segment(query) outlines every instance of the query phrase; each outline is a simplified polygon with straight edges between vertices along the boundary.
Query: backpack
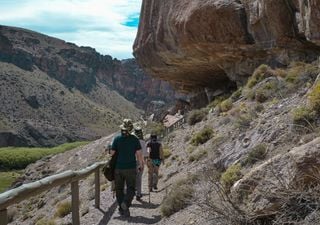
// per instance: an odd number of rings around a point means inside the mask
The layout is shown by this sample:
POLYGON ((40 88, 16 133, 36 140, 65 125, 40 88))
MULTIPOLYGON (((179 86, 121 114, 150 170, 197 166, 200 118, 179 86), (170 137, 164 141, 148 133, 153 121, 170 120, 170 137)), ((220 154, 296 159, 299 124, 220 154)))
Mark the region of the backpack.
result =
POLYGON ((108 181, 113 181, 114 179, 114 174, 117 158, 117 153, 115 153, 111 158, 104 166, 102 169, 104 175, 108 181))

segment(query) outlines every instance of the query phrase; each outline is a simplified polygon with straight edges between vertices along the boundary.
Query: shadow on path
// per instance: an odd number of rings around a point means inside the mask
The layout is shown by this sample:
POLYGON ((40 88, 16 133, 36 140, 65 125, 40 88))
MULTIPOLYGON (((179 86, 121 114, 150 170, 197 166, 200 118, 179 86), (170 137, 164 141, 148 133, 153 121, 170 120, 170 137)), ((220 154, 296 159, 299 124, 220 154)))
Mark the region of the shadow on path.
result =
POLYGON ((114 219, 122 220, 123 221, 127 221, 129 223, 146 224, 154 224, 160 221, 161 220, 161 216, 159 215, 153 215, 152 218, 149 218, 141 216, 132 216, 127 218, 119 216, 118 217, 114 217, 114 219))
POLYGON ((149 203, 145 201, 141 201, 141 204, 132 204, 132 207, 137 208, 151 209, 155 209, 155 208, 159 207, 159 204, 157 204, 149 203))
POLYGON ((115 201, 109 208, 107 211, 103 211, 102 209, 98 209, 103 213, 104 213, 104 217, 101 220, 98 225, 104 225, 108 224, 117 208, 117 201, 115 201))

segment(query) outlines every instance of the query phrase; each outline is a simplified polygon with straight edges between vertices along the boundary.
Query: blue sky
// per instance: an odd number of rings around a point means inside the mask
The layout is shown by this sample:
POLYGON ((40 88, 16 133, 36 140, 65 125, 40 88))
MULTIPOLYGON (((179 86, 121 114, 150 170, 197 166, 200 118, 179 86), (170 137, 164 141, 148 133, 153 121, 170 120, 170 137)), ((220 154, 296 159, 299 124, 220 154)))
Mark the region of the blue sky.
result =
POLYGON ((36 31, 74 43, 80 46, 89 46, 94 48, 102 54, 107 54, 119 59, 132 58, 132 46, 138 27, 140 9, 142 0, 0 0, 0 24, 4 25, 20 27, 36 31))

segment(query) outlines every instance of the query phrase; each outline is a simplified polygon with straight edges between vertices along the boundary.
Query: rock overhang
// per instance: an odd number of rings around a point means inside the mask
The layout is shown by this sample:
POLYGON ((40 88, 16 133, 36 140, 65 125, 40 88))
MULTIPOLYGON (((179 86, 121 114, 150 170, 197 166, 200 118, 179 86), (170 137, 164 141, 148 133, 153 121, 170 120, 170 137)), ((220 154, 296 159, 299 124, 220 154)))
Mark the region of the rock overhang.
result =
POLYGON ((134 54, 138 62, 148 73, 170 82, 179 90, 190 91, 201 88, 219 89, 229 85, 233 82, 243 83, 256 67, 262 63, 282 66, 291 60, 312 60, 319 54, 320 26, 316 21, 320 21, 320 4, 313 0, 306 1, 296 0, 291 1, 265 0, 206 0, 192 1, 180 0, 172 1, 168 0, 158 1, 152 0, 143 2, 138 33, 134 45, 134 54))

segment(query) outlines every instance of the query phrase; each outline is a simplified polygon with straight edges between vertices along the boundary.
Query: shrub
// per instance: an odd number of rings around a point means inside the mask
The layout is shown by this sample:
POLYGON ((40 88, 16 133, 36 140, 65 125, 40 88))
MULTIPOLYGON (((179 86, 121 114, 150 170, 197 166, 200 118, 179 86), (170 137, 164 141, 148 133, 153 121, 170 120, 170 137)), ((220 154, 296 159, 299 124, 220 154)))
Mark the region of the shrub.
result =
POLYGON ((261 89, 257 89, 255 93, 255 100, 260 103, 261 103, 265 102, 268 98, 268 96, 265 90, 261 89))
POLYGON ((163 150, 163 155, 165 159, 169 158, 170 157, 172 153, 170 149, 166 147, 164 147, 163 150))
POLYGON ((261 143, 252 148, 246 158, 244 162, 245 165, 252 165, 257 162, 257 161, 262 160, 265 158, 267 150, 267 146, 263 143, 261 143))
POLYGON ((209 224, 217 224, 240 225, 263 225, 259 223, 255 223, 254 218, 251 217, 252 213, 245 208, 241 207, 242 206, 239 200, 230 196, 229 190, 225 189, 224 185, 222 185, 219 179, 220 175, 219 171, 214 168, 206 171, 202 174, 204 186, 199 194, 200 196, 195 199, 195 204, 197 204, 202 212, 206 215, 206 220, 212 222, 209 224))
POLYGON ((187 152, 190 153, 192 153, 194 151, 194 147, 190 146, 187 148, 187 152))
POLYGON ((253 116, 248 113, 244 112, 246 113, 241 113, 235 120, 235 127, 240 129, 243 130, 244 130, 250 127, 250 124, 253 118, 253 116))
POLYGON ((320 81, 318 81, 315 85, 311 91, 308 96, 308 99, 311 109, 316 111, 319 115, 320 111, 320 81))
POLYGON ((45 218, 41 218, 43 219, 38 220, 35 225, 56 225, 56 222, 54 220, 45 218))
POLYGON ((263 105, 258 103, 258 104, 255 105, 254 110, 257 112, 262 112, 264 110, 264 106, 263 105))
POLYGON ((312 79, 320 73, 318 66, 313 65, 311 64, 307 64, 303 62, 294 62, 289 65, 289 69, 286 77, 285 78, 286 81, 290 83, 298 84, 300 80, 301 81, 305 82, 308 80, 312 79))
POLYGON ((235 92, 233 92, 230 98, 233 102, 240 98, 240 97, 242 94, 242 92, 243 88, 242 87, 238 88, 235 92))
POLYGON ((226 95, 223 95, 215 97, 213 101, 208 104, 208 108, 213 108, 220 104, 221 102, 228 98, 228 96, 226 95))
POLYGON ((60 202, 57 206, 55 216, 57 216, 61 218, 66 216, 67 215, 71 212, 71 206, 72 206, 70 201, 63 201, 65 202, 60 202))
POLYGON ((194 191, 193 182, 196 180, 192 177, 182 179, 175 183, 172 187, 170 191, 167 196, 165 196, 161 204, 160 209, 162 216, 168 217, 169 216, 175 213, 188 206, 189 205, 194 193, 194 191))
POLYGON ((198 161, 203 157, 207 155, 208 154, 207 150, 203 150, 205 149, 198 151, 189 156, 189 162, 198 161))
POLYGON ((315 111, 311 110, 310 108, 304 107, 300 107, 292 110, 293 122, 296 124, 305 125, 309 125, 309 123, 312 123, 316 116, 316 115, 315 111))
POLYGON ((228 190, 230 190, 230 189, 234 183, 242 177, 241 170, 241 166, 240 164, 236 164, 231 166, 222 174, 221 178, 221 182, 224 187, 228 190))
POLYGON ((191 139, 191 143, 196 146, 200 144, 204 144, 205 143, 209 140, 210 140, 213 135, 213 130, 210 128, 208 127, 206 127, 198 133, 191 139))
POLYGON ((220 111, 222 112, 226 112, 228 111, 232 108, 233 104, 231 100, 232 99, 225 99, 227 100, 222 101, 219 106, 220 111))
POLYGON ((265 78, 266 78, 267 71, 270 70, 270 67, 264 64, 262 64, 255 70, 253 74, 248 80, 246 86, 247 88, 251 88, 254 87, 254 86, 265 78))
POLYGON ((190 112, 189 113, 187 119, 187 121, 189 125, 193 125, 197 123, 202 121, 206 116, 208 112, 207 109, 197 109, 195 110, 194 110, 190 112))
POLYGON ((260 83, 254 91, 253 89, 254 94, 254 98, 257 102, 262 103, 269 99, 269 98, 274 97, 279 94, 281 94, 279 88, 280 90, 279 84, 279 80, 272 78, 267 78, 267 79, 260 83))

